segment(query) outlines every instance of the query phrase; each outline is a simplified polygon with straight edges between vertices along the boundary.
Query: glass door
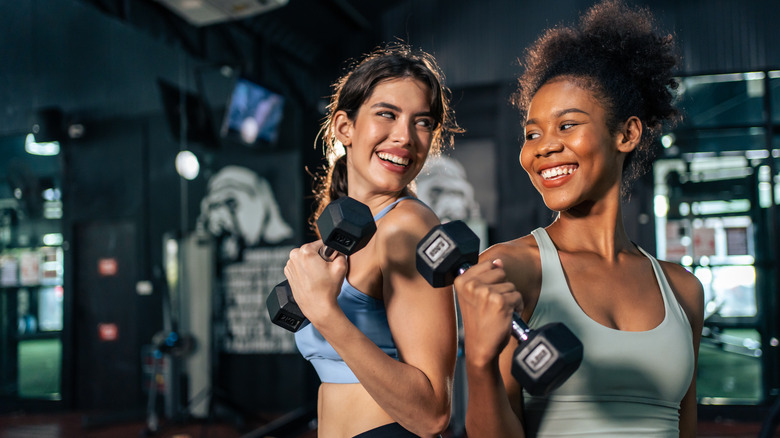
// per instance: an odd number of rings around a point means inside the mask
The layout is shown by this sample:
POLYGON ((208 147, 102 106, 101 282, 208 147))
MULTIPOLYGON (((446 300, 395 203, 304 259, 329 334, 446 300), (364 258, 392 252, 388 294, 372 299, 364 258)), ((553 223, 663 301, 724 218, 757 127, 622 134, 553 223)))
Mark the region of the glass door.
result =
POLYGON ((64 270, 61 223, 62 214, 61 181, 62 173, 58 143, 36 143, 33 137, 25 135, 0 138, 0 217, 0 358, 0 407, 62 400, 62 347, 64 286, 63 279, 64 270))

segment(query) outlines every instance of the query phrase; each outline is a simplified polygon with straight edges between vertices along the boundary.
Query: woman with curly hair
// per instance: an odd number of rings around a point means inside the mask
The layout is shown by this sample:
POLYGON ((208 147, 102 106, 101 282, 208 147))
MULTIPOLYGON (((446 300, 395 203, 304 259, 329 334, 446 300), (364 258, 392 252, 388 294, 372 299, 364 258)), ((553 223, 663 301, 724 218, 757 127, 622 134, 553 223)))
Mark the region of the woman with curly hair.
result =
POLYGON ((449 94, 434 58, 400 43, 370 53, 337 82, 321 133, 328 157, 333 159, 315 194, 319 202, 312 223, 328 203, 346 195, 368 205, 378 228, 368 244, 348 258, 342 255, 327 263, 317 253, 324 243, 320 240, 293 250, 284 271, 298 305, 311 324, 296 333, 296 343, 302 355, 313 364, 322 382, 318 397, 318 437, 432 437, 446 430, 451 413, 451 395, 457 347, 455 300, 451 288, 432 288, 415 269, 416 244, 440 221, 432 210, 415 198, 410 186, 430 154, 436 153, 451 140, 452 133, 459 131, 449 107, 449 94))
POLYGON ((480 255, 480 262, 457 278, 455 284, 463 318, 469 394, 466 427, 469 437, 623 436, 694 437, 696 432, 696 400, 695 373, 703 315, 703 289, 697 278, 679 265, 658 261, 631 241, 625 230, 621 201, 632 183, 648 165, 663 123, 676 121, 678 114, 672 103, 676 84, 671 72, 677 62, 673 37, 657 31, 649 10, 629 7, 617 0, 607 0, 588 9, 576 26, 550 28, 528 50, 514 100, 523 117, 525 135, 519 161, 548 207, 558 213, 553 223, 526 236, 493 246, 480 255), (518 344, 508 333, 513 311, 519 313, 532 329, 553 322, 562 322, 583 342, 583 360, 576 372, 558 388, 543 396, 526 393, 510 373, 513 352, 518 344))

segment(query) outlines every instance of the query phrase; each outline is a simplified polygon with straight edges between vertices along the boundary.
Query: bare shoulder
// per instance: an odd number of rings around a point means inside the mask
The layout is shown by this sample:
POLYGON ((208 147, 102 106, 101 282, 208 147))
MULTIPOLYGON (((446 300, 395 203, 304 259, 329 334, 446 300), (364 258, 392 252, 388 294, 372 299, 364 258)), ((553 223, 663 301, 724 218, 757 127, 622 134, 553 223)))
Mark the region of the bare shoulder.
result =
POLYGON ((414 258, 410 256, 416 251, 416 247, 420 240, 434 227, 440 223, 439 219, 431 209, 422 203, 412 200, 406 200, 399 203, 383 217, 377 225, 376 242, 379 253, 386 263, 401 263, 414 265, 414 258))
POLYGON ((510 262, 526 263, 533 258, 538 258, 539 251, 536 241, 531 234, 516 239, 505 242, 495 244, 486 249, 480 256, 480 260, 495 259, 501 258, 506 262, 510 262))
POLYGON ((676 296, 686 312, 692 324, 701 325, 703 316, 703 298, 704 294, 702 285, 698 278, 682 266, 678 264, 664 261, 659 261, 666 277, 676 296))
POLYGON ((506 242, 494 244, 483 252, 480 256, 480 261, 502 259, 508 280, 513 283, 526 298, 528 293, 536 295, 541 284, 541 263, 539 253, 539 248, 535 239, 531 234, 506 242))
POLYGON ((405 200, 400 202, 381 219, 381 224, 378 226, 377 233, 382 239, 391 238, 396 238, 400 235, 409 234, 417 235, 420 238, 441 222, 433 211, 429 207, 422 203, 414 200, 405 200))

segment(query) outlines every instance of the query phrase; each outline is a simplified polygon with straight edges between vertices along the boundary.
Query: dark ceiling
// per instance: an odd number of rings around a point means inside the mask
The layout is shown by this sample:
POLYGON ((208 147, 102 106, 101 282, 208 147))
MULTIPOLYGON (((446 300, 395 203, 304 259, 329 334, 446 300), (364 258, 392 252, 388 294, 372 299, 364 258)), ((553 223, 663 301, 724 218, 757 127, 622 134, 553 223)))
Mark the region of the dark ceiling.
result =
POLYGON ((345 59, 357 56, 379 42, 381 17, 384 12, 409 0, 387 0, 380 2, 360 0, 291 0, 285 5, 261 14, 240 20, 224 22, 202 27, 193 26, 163 4, 155 0, 80 0, 105 14, 125 22, 171 44, 180 45, 193 56, 214 63, 237 67, 245 71, 251 71, 257 59, 268 54, 299 64, 304 68, 325 67, 338 64, 345 59))

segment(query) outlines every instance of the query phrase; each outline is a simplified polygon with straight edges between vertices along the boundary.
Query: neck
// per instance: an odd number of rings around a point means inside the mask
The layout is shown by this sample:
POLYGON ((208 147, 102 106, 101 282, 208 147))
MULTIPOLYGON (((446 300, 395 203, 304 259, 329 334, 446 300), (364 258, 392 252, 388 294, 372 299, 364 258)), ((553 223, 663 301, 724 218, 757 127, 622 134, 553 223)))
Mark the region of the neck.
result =
POLYGON ((378 213, 384 208, 401 197, 407 195, 406 189, 396 192, 373 193, 359 190, 354 190, 350 188, 348 195, 352 198, 368 206, 371 211, 372 215, 376 215, 378 213))
POLYGON ((635 252, 636 248, 626 232, 623 221, 622 208, 619 198, 615 197, 612 201, 603 200, 599 203, 584 204, 566 211, 562 211, 548 229, 559 250, 571 252, 586 252, 595 253, 608 260, 616 260, 619 253, 626 251, 635 252))

